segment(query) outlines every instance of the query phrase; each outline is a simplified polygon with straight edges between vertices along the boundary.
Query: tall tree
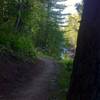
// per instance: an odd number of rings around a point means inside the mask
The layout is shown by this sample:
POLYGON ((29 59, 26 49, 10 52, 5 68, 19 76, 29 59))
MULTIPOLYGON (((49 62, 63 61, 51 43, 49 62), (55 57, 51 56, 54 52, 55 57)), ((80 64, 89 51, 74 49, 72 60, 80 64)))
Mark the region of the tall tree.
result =
POLYGON ((99 7, 100 1, 98 0, 84 0, 84 7, 82 19, 80 28, 78 36, 78 40, 77 45, 76 54, 73 66, 72 77, 69 90, 68 93, 68 99, 66 100, 100 100, 100 28, 99 30, 100 24, 100 17, 99 19, 100 13, 100 5, 99 7))
MULTIPOLYGON (((47 12, 41 17, 45 20, 43 22, 39 24, 40 28, 38 34, 36 34, 36 40, 35 38, 36 42, 36 46, 38 49, 38 47, 44 51, 45 49, 46 53, 47 51, 49 55, 53 55, 52 54, 55 56, 56 55, 57 57, 59 51, 59 56, 61 51, 61 46, 63 39, 63 33, 60 29, 57 20, 56 22, 57 18, 57 15, 56 17, 57 12, 53 10, 56 9, 55 6, 56 4, 57 6, 57 1, 59 0, 48 0, 44 2, 43 3, 43 4, 45 8, 44 12, 47 12), (44 15, 44 19, 43 17, 44 15)), ((43 11, 42 12, 43 14, 43 11)))

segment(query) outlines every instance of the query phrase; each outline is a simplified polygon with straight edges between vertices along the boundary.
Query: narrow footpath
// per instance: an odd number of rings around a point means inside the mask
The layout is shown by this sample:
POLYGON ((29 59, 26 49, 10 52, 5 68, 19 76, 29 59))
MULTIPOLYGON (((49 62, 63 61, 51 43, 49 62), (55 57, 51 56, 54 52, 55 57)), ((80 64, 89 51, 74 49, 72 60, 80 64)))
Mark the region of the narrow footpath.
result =
MULTIPOLYGON (((24 83, 23 87, 20 88, 18 87, 14 90, 9 95, 4 97, 4 96, 1 95, 0 98, 0 100, 49 100, 49 96, 50 96, 49 92, 50 88, 52 88, 51 84, 52 85, 51 81, 52 83, 53 81, 51 80, 54 80, 56 76, 57 72, 58 66, 55 61, 51 60, 53 59, 39 58, 40 63, 37 63, 36 66, 38 71, 39 69, 39 72, 35 73, 35 74, 31 79, 29 82, 24 82, 23 85, 24 83)), ((33 69, 33 73, 34 72, 34 68, 31 70, 31 74, 33 69)), ((16 86, 18 84, 17 82, 16 86)))

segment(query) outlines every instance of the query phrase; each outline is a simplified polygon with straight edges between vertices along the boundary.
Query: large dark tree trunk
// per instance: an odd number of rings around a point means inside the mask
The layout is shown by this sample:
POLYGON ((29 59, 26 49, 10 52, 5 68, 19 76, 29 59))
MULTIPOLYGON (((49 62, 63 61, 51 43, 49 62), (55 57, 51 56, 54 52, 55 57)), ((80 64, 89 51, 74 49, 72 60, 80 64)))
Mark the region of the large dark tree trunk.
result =
POLYGON ((84 0, 84 7, 82 19, 80 28, 78 37, 78 41, 77 45, 76 54, 74 61, 73 68, 72 77, 71 81, 70 86, 67 97, 67 100, 100 100, 100 0, 84 0))

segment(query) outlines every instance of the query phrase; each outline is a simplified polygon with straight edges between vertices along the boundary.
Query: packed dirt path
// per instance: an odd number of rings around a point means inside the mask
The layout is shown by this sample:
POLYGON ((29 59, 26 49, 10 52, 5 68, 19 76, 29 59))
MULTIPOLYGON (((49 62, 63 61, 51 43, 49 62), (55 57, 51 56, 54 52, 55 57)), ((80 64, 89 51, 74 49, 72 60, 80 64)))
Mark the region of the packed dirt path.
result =
POLYGON ((39 73, 35 73, 35 76, 32 78, 30 79, 32 80, 26 83, 23 84, 25 85, 21 88, 17 87, 17 89, 16 89, 7 96, 3 97, 1 94, 0 99, 1 100, 49 100, 49 91, 50 87, 53 87, 49 85, 51 85, 51 80, 53 80, 54 79, 57 72, 57 68, 58 66, 55 61, 51 60, 53 59, 39 58, 40 63, 39 63, 36 65, 37 69, 38 71, 39 69, 39 73))

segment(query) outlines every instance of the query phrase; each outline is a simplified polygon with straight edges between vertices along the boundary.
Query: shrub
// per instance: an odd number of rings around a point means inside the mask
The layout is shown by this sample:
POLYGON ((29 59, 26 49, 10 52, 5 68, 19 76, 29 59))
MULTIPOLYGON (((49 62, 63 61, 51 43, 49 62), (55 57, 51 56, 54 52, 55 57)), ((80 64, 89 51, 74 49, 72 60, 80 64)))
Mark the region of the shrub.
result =
POLYGON ((58 92, 60 93, 58 93, 59 95, 58 96, 59 100, 63 99, 61 100, 66 100, 66 93, 69 87, 70 78, 72 70, 73 59, 69 57, 66 57, 66 58, 60 61, 59 63, 60 67, 60 71, 58 75, 58 84, 60 88, 58 92))
POLYGON ((12 52, 15 54, 12 54, 23 59, 24 59, 28 58, 26 59, 31 58, 33 59, 35 56, 34 47, 32 39, 30 36, 24 34, 20 35, 22 34, 17 34, 13 33, 15 34, 9 33, 1 33, 0 36, 0 45, 1 45, 0 49, 3 47, 8 48, 6 50, 14 51, 12 52))

